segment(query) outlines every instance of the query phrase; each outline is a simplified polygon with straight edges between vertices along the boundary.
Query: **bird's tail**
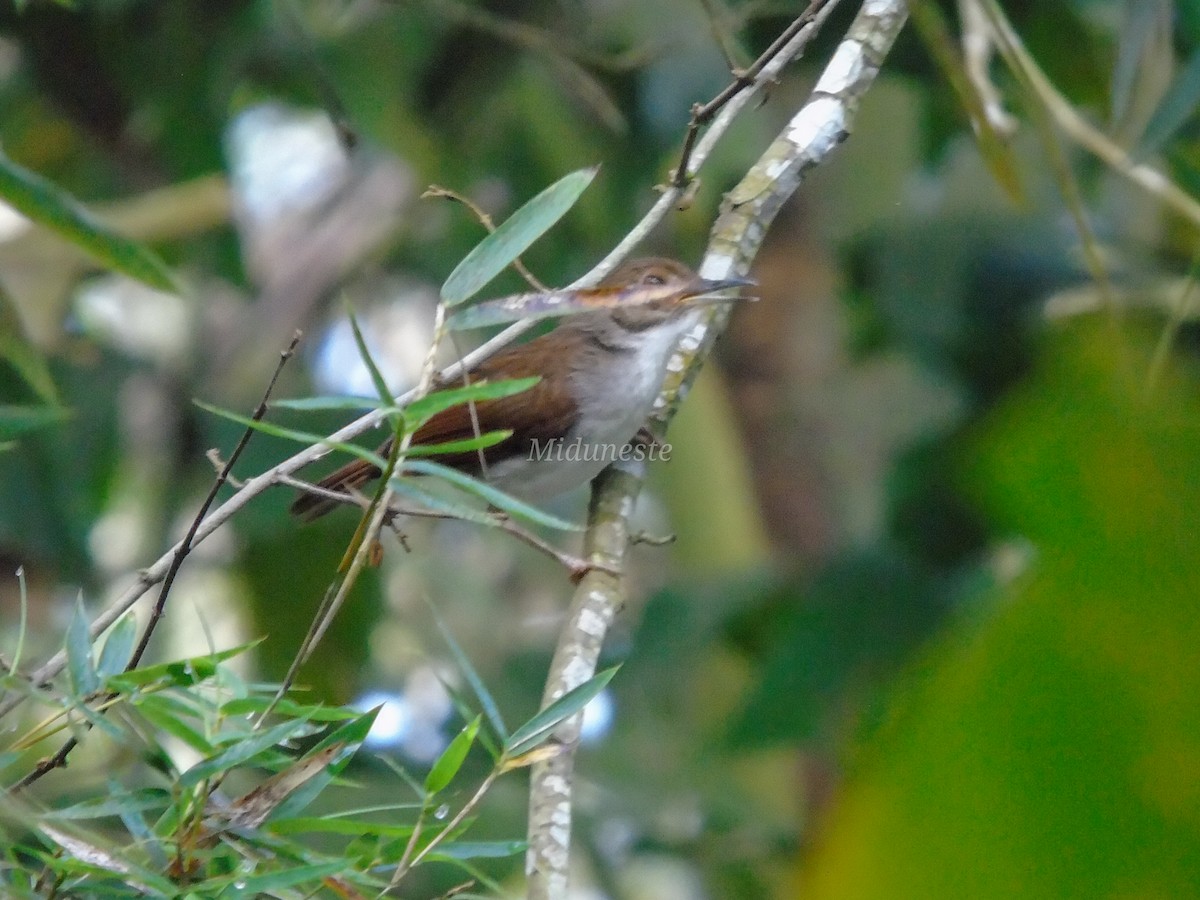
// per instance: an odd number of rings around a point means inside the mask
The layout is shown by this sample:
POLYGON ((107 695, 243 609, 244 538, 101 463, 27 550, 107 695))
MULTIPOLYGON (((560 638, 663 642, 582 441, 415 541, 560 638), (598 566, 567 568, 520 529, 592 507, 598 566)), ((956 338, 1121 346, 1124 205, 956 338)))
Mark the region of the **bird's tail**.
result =
MULTIPOLYGON (((317 482, 317 486, 330 491, 346 492, 360 487, 381 474, 379 468, 365 460, 355 459, 317 482)), ((303 493, 295 500, 290 508, 291 513, 307 521, 311 521, 324 515, 340 505, 337 501, 314 493, 303 493)))

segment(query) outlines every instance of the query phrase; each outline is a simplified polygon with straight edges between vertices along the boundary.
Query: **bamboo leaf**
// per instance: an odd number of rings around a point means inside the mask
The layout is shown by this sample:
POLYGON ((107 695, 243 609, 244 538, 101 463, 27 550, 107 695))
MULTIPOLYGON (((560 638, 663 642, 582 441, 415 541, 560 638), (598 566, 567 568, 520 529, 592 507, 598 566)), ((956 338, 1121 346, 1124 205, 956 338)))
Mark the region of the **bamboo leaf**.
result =
POLYGON ((195 405, 206 411, 238 423, 268 435, 307 444, 319 444, 337 450, 349 453, 382 469, 386 464, 379 455, 363 447, 354 444, 329 440, 325 435, 288 428, 246 416, 208 404, 198 400, 194 400, 195 405))
POLYGON ((6 442, 27 433, 65 420, 70 414, 66 408, 54 406, 0 404, 0 442, 6 442))
POLYGON ((176 292, 177 288, 169 269, 162 260, 143 245, 119 234, 103 223, 80 202, 56 185, 39 175, 18 165, 0 153, 0 198, 34 222, 51 230, 87 253, 105 267, 135 279, 161 291, 176 292))
POLYGON ((414 401, 407 406, 404 411, 407 426, 413 433, 434 416, 446 409, 466 403, 498 399, 515 395, 528 390, 541 381, 540 375, 525 378, 511 379, 493 382, 481 381, 470 384, 437 391, 414 401))
POLYGON ((456 305, 475 295, 557 222, 575 203, 597 174, 598 166, 570 173, 544 190, 526 203, 470 251, 451 273, 441 288, 441 297, 448 307, 456 305))
POLYGON ((1137 150, 1137 157, 1143 158, 1156 152, 1190 120, 1195 116, 1200 100, 1200 50, 1196 50, 1188 61, 1163 97, 1147 125, 1137 150))
POLYGON ((552 529, 564 531, 582 531, 582 526, 560 518, 511 496, 503 491, 474 477, 431 460, 421 459, 405 460, 404 466, 405 472, 436 476, 480 498, 515 517, 552 529))
POLYGON ((190 768, 180 776, 178 783, 181 788, 191 787, 206 779, 248 762, 264 752, 289 739, 311 730, 311 726, 306 717, 287 721, 259 733, 239 737, 236 742, 190 768))
POLYGON ((481 717, 477 715, 450 742, 435 762, 425 780, 424 785, 425 790, 429 795, 437 794, 448 786, 460 769, 478 733, 481 717))
POLYGON ((80 697, 93 693, 100 687, 92 653, 92 642, 89 632, 89 623, 81 599, 77 603, 67 629, 65 649, 67 658, 69 679, 75 696, 80 697))
POLYGON ((409 457, 433 456, 482 450, 496 445, 508 439, 513 434, 512 430, 501 430, 488 432, 471 438, 431 444, 411 445, 406 452, 409 457))
POLYGON ((100 678, 105 679, 122 671, 130 661, 137 633, 136 621, 130 614, 120 618, 110 631, 106 639, 97 664, 97 671, 100 678))
POLYGON ((549 737, 551 732, 561 723, 582 710, 585 705, 605 688, 618 670, 618 665, 597 674, 568 692, 532 717, 529 721, 515 730, 505 743, 506 756, 518 756, 528 751, 549 737))

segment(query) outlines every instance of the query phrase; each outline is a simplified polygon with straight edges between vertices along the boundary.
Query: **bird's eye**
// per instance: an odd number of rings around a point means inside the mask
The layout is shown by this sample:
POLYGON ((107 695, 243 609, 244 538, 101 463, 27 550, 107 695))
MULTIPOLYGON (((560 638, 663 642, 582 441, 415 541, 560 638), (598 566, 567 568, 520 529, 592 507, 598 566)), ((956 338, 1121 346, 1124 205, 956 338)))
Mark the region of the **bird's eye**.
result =
POLYGON ((660 285, 665 284, 665 280, 663 276, 657 273, 651 272, 643 276, 642 280, 644 284, 655 285, 660 285))

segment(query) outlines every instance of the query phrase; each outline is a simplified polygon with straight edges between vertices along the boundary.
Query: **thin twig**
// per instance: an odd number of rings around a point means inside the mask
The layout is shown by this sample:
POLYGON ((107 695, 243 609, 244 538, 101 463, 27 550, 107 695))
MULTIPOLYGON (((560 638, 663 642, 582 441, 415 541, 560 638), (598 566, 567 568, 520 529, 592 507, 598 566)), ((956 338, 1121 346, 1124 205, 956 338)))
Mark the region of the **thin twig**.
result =
MULTIPOLYGON (((194 544, 204 540, 256 497, 276 484, 279 477, 291 474, 328 454, 330 447, 323 443, 307 447, 246 482, 243 488, 230 497, 206 518, 194 536, 194 544)), ((721 110, 690 153, 687 169, 690 178, 697 173, 745 103, 796 54, 807 44, 808 34, 802 30, 785 49, 764 66, 759 81, 736 96, 721 110)), ((589 271, 566 287, 574 289, 594 286, 632 252, 666 216, 683 193, 679 188, 668 186, 646 214, 606 256, 589 271)), ((173 548, 139 573, 133 584, 98 615, 89 626, 89 634, 94 638, 107 629, 163 578, 175 553, 173 548)), ((536 322, 524 321, 513 324, 455 363, 442 370, 438 377, 441 382, 452 382, 464 371, 490 358, 534 327, 536 322)), ((385 413, 372 410, 328 436, 330 442, 347 442, 382 423, 385 413)), ((43 686, 66 667, 66 653, 60 650, 30 675, 31 684, 43 686)), ((26 694, 14 692, 0 702, 0 718, 9 713, 26 699, 26 694)), ((410 402, 417 396, 414 389, 396 398, 399 405, 410 402)), ((821 16, 826 15, 839 0, 829 0, 821 16)), ((818 20, 812 24, 815 29, 822 23, 818 20)))
MULTIPOLYGON (((484 228, 490 233, 495 233, 496 226, 489 214, 467 197, 457 192, 435 184, 428 187, 421 195, 421 199, 434 198, 446 198, 466 206, 476 217, 484 228)), ((535 290, 545 292, 550 290, 545 284, 535 277, 519 256, 513 262, 514 267, 535 290)))
POLYGON ((1196 225, 1200 225, 1200 203, 1159 170, 1147 164, 1135 161, 1126 150, 1084 119, 1074 107, 1057 89, 1024 46, 999 7, 989 0, 983 0, 982 7, 995 31, 997 48, 1009 59, 1010 66, 1026 78, 1030 89, 1040 100, 1065 134, 1105 163, 1118 174, 1135 184, 1196 225))
MULTIPOLYGON (((183 540, 176 550, 170 567, 165 574, 159 594, 138 644, 125 668, 126 673, 137 667, 144 655, 156 626, 164 614, 167 598, 183 562, 192 549, 199 528, 220 490, 226 483, 234 466, 255 432, 255 428, 247 427, 211 486, 207 495, 193 519, 183 540)), ((289 344, 281 354, 273 374, 258 404, 250 417, 255 422, 261 420, 268 410, 268 401, 286 364, 292 358, 303 334, 297 330, 289 344)))
MULTIPOLYGON (((193 546, 196 535, 205 516, 228 477, 233 466, 242 453, 254 432, 253 428, 247 427, 223 468, 216 478, 182 542, 176 548, 170 565, 164 577, 158 598, 138 644, 123 671, 128 672, 135 669, 144 655, 156 626, 163 616, 167 599, 179 569, 193 546)), ((34 769, 13 786, 13 790, 22 790, 57 768, 65 767, 69 755, 79 743, 79 737, 71 736, 54 755, 39 762, 34 769)), ((268 400, 286 363, 294 354, 302 335, 298 330, 288 346, 281 354, 277 366, 259 403, 250 418, 257 422, 266 413, 268 400)), ((105 693, 99 713, 104 714, 104 706, 117 696, 114 692, 105 693)), ((86 721, 81 727, 87 729, 91 727, 86 721)))
POLYGON ((812 0, 804 12, 792 22, 750 66, 744 69, 732 69, 733 80, 707 103, 693 105, 679 162, 671 179, 672 187, 683 190, 691 180, 688 171, 689 160, 694 148, 701 128, 738 94, 757 83, 764 70, 806 26, 814 22, 823 8, 836 0, 812 0))

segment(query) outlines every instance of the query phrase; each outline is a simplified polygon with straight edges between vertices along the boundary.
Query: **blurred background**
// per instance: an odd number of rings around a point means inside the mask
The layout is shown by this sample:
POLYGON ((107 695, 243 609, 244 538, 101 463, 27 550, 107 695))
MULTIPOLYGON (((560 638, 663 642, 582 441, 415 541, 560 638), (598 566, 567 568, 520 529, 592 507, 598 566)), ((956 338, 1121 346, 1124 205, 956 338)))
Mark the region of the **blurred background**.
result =
MULTIPOLYGON (((754 267, 763 300, 741 308, 671 430, 672 462, 655 468, 639 502, 636 527, 677 541, 633 548, 628 600, 604 660, 625 665, 590 713, 581 757, 575 881, 579 897, 1187 897, 1200 885, 1200 415, 1194 281, 1197 221, 1083 150, 1050 122, 1045 98, 997 62, 992 70, 1012 121, 1004 158, 1017 190, 1001 187, 924 32, 908 25, 865 100, 853 136, 781 212, 754 267)), ((484 232, 462 205, 420 196, 433 183, 466 195, 498 221, 567 171, 599 163, 602 171, 576 208, 524 258, 545 282, 562 285, 588 269, 640 218, 676 160, 689 109, 728 83, 728 61, 745 66, 797 15, 799 4, 728 0, 496 0, 76 0, 72 3, 0 0, 0 149, 162 254, 188 289, 167 295, 99 269, 79 251, 0 205, 0 404, 61 406, 69 414, 13 438, 0 458, 0 651, 12 653, 22 566, 30 594, 27 660, 56 651, 77 596, 95 613, 183 534, 215 474, 205 451, 229 452, 241 428, 198 409, 193 399, 249 413, 295 329, 305 336, 275 395, 372 393, 344 312, 349 300, 395 390, 412 385, 427 347, 438 285, 484 232)), ((561 569, 523 545, 472 525, 415 523, 359 585, 300 679, 317 699, 384 709, 368 746, 421 772, 462 724, 441 683, 460 678, 429 614, 431 601, 512 721, 533 714, 571 591, 561 569)), ((1128 165, 1153 165, 1186 194, 1200 186, 1200 8, 1185 0, 1004 0, 1002 10, 1065 104, 1094 125, 1128 165)), ((166 660, 267 636, 247 662, 247 678, 281 679, 350 538, 351 511, 300 526, 282 488, 252 504, 185 564, 152 654, 166 660)), ((688 210, 672 214, 642 249, 697 263, 720 201, 804 99, 859 4, 844 2, 805 56, 719 144, 688 210)), ((41 787, 46 798, 83 796, 131 761, 85 746, 41 787)), ((526 776, 517 772, 495 787, 477 825, 481 838, 523 835, 526 776)), ((296 445, 258 435, 234 472, 245 479, 295 451, 296 445)), ((360 784, 395 790, 387 769, 361 758, 350 771, 360 784)), ((314 431, 334 430, 346 416, 277 414, 275 420, 314 431)), ((461 879, 433 867, 413 889, 433 897, 461 879)), ((520 857, 489 864, 492 876, 520 889, 520 857)), ((957 34, 959 5, 924 3, 957 34)), ((581 521, 585 492, 551 508, 581 521)), ((522 288, 506 274, 491 295, 522 288)))

